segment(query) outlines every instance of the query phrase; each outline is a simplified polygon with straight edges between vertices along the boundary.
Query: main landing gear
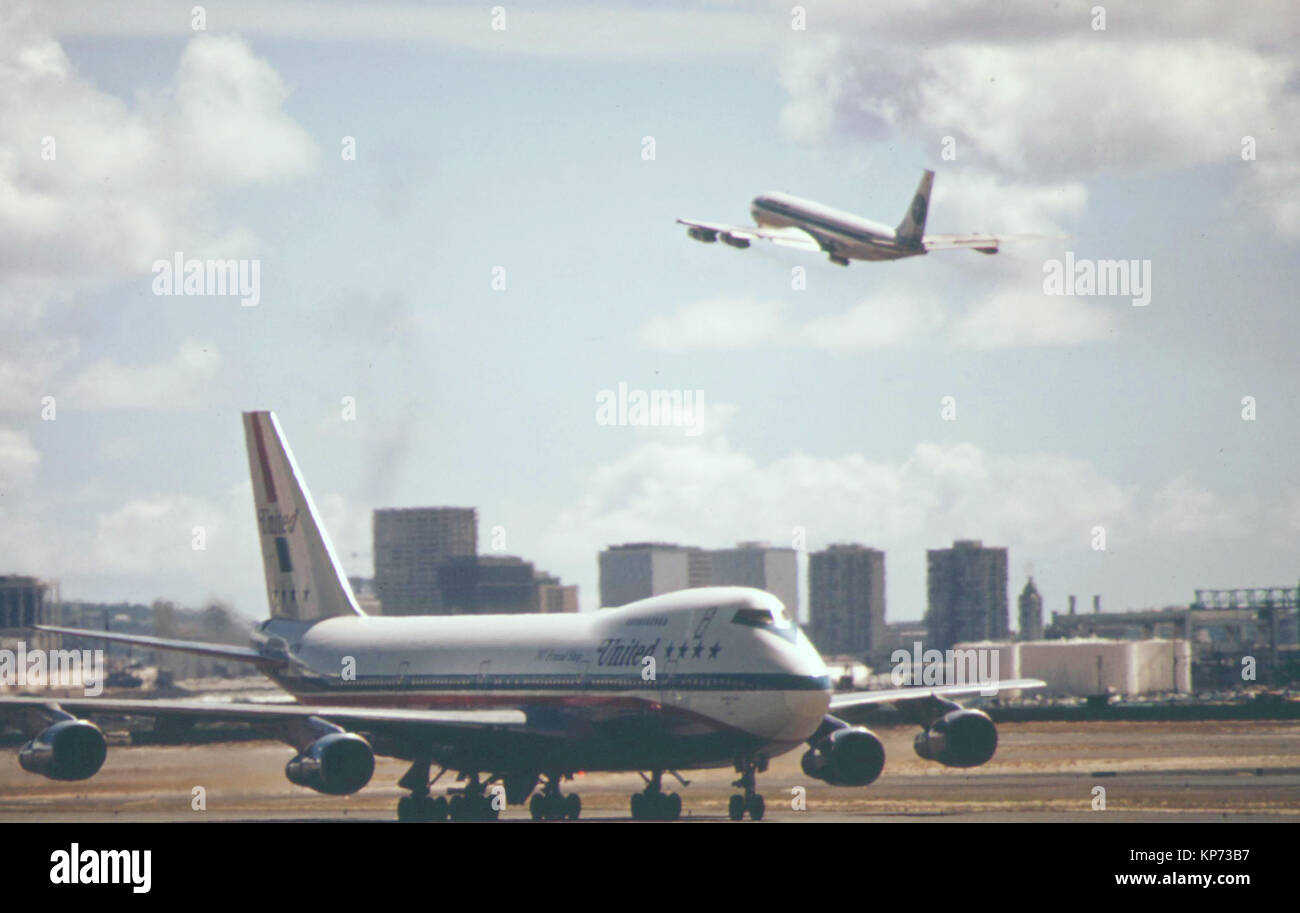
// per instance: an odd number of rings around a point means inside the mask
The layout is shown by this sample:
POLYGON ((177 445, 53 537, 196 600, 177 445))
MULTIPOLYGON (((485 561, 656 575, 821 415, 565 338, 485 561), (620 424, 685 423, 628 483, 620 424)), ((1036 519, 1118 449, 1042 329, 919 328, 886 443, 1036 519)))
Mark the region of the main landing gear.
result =
POLYGON ((491 780, 481 782, 477 773, 473 773, 468 776, 465 786, 453 791, 449 801, 449 816, 452 821, 494 821, 498 819, 500 811, 494 796, 487 795, 487 788, 491 780))
POLYGON ((762 820, 765 812, 765 803, 763 797, 756 792, 756 772, 766 769, 766 761, 759 762, 749 759, 737 762, 736 769, 742 776, 731 785, 743 788, 745 794, 731 796, 728 808, 729 818, 734 821, 741 821, 747 811, 753 821, 762 820))
POLYGON ((560 775, 548 775, 541 792, 534 793, 529 802, 529 810, 533 820, 577 820, 581 811, 581 799, 576 793, 563 794, 560 790, 560 775))
POLYGON ((830 262, 837 265, 845 267, 849 266, 849 261, 847 258, 832 254, 829 257, 830 262))
POLYGON ((443 797, 434 798, 430 794, 430 759, 415 759, 407 773, 403 776, 398 785, 411 791, 411 795, 402 797, 397 804, 398 820, 402 822, 418 822, 445 821, 449 813, 449 802, 443 797))
MULTIPOLYGON (((662 770, 655 769, 649 778, 642 774, 646 782, 646 789, 631 796, 631 812, 634 820, 646 820, 669 821, 676 820, 681 816, 682 804, 681 796, 676 793, 663 793, 662 788, 662 770)), ((673 776, 685 786, 690 784, 673 771, 673 776)))
POLYGON ((403 822, 460 821, 491 821, 497 819, 500 811, 492 796, 487 795, 487 788, 491 781, 481 781, 477 772, 468 775, 465 786, 451 791, 450 798, 430 796, 431 782, 429 778, 431 763, 429 759, 417 759, 397 785, 411 791, 411 795, 403 797, 398 802, 398 820, 403 822))

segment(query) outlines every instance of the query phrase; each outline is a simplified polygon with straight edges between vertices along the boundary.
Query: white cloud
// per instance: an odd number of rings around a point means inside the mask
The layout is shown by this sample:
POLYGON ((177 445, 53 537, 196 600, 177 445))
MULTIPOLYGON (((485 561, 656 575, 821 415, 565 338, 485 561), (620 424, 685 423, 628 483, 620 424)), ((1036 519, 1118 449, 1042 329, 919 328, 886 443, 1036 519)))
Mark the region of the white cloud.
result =
POLYGON ((705 299, 684 305, 671 315, 654 315, 641 329, 641 339, 648 347, 669 351, 685 351, 697 349, 749 349, 780 341, 785 331, 782 314, 783 306, 781 302, 748 298, 723 298, 705 299))
MULTIPOLYGON (((40 455, 27 434, 13 429, 0 427, 0 483, 5 489, 9 488, 16 482, 26 482, 33 478, 40 465, 40 455)), ((0 489, 0 493, 7 493, 4 489, 0 489)))
POLYGON ((744 350, 769 346, 798 348, 841 353, 905 347, 934 338, 950 349, 983 349, 1086 345, 1104 340, 1114 329, 1115 321, 1105 301, 1004 289, 983 297, 961 313, 921 295, 883 292, 841 312, 798 320, 782 301, 715 298, 684 304, 671 314, 652 316, 641 328, 640 341, 649 348, 670 351, 709 350, 713 351, 744 350))
POLYGON ((67 391, 85 408, 128 406, 175 408, 196 402, 199 384, 210 378, 218 362, 188 343, 173 360, 156 366, 126 366, 107 360, 79 366, 80 344, 58 318, 88 291, 130 277, 147 289, 153 262, 179 250, 203 258, 256 255, 256 241, 238 226, 212 226, 199 215, 213 195, 226 188, 297 177, 310 171, 319 153, 309 135, 282 110, 288 92, 278 74, 238 38, 195 35, 182 51, 173 85, 126 103, 81 77, 57 41, 34 26, 32 18, 10 10, 0 14, 0 188, 0 409, 36 413, 42 396, 67 391))
POLYGON ((174 356, 164 362, 149 364, 123 364, 108 358, 96 361, 70 382, 56 398, 61 407, 72 409, 179 409, 191 407, 201 402, 205 389, 215 378, 220 366, 220 357, 212 345, 186 339, 174 356))
POLYGON ((956 348, 985 349, 1038 346, 1075 345, 1099 342, 1115 331, 1117 321, 1113 315, 1113 305, 1103 300, 1066 296, 1051 296, 1040 292, 1002 291, 977 302, 950 327, 950 338, 956 348))
MULTIPOLYGON (((1049 11, 1022 4, 993 16, 962 3, 935 5, 925 14, 863 5, 834 5, 824 11, 835 27, 788 40, 779 72, 789 97, 780 119, 787 137, 817 144, 836 136, 916 140, 937 152, 944 136, 956 139, 956 169, 1015 180, 1001 192, 1007 215, 1026 219, 1001 230, 1039 230, 1039 220, 1015 210, 1045 203, 1063 180, 1076 181, 1097 174, 1186 169, 1208 164, 1239 165, 1242 191, 1283 233, 1300 238, 1300 84, 1300 66, 1284 36, 1300 33, 1300 20, 1271 5, 1233 17, 1207 3, 1162 7, 1160 13, 1112 10, 1106 31, 1092 31, 1088 5, 1065 4, 1049 11), (1241 140, 1253 135, 1261 147, 1258 164, 1241 162, 1241 140)), ((1077 209, 1077 201, 1066 198, 1065 214, 1077 209)))

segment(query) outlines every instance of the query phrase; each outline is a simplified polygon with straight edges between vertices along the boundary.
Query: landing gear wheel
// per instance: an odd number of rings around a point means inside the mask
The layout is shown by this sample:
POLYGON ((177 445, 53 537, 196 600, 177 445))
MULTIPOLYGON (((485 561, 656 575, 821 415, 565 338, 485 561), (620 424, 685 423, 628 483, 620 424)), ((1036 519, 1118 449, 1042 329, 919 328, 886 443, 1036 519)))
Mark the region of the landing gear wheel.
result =
POLYGON ((398 805, 398 820, 404 822, 419 822, 442 821, 446 819, 447 813, 446 801, 441 798, 435 799, 428 796, 413 795, 400 798, 398 805))
POLYGON ((564 816, 569 820, 578 820, 581 810, 581 800, 577 793, 569 793, 564 800, 564 816))
POLYGON ((404 796, 399 799, 397 810, 398 818, 399 822, 410 822, 416 820, 415 815, 415 796, 404 796))
POLYGON ((761 769, 766 771, 767 761, 763 755, 756 758, 747 758, 736 761, 736 768, 742 776, 731 785, 744 789, 743 795, 732 795, 729 804, 729 817, 734 821, 742 820, 747 811, 752 819, 756 821, 762 820, 765 812, 764 798, 756 792, 756 773, 761 769))
POLYGON ((743 819, 746 805, 745 797, 740 795, 732 795, 729 801, 728 812, 729 816, 732 821, 739 821, 743 819))
POLYGON ((646 778, 646 788, 641 792, 631 796, 631 805, 632 817, 636 820, 652 820, 669 821, 679 819, 683 803, 679 794, 667 794, 662 791, 662 770, 654 770, 649 778, 646 778))

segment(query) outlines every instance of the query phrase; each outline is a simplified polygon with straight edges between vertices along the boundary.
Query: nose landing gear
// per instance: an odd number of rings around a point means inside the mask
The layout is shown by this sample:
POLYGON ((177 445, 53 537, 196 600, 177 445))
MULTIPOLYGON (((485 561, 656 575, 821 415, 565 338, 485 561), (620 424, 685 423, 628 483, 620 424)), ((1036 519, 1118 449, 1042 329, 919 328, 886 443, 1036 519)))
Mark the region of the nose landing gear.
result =
POLYGON ((736 768, 741 775, 732 785, 743 789, 745 794, 731 796, 728 807, 728 813, 731 820, 741 821, 747 811, 752 821, 761 821, 765 813, 765 803, 762 795, 756 792, 756 773, 765 770, 767 766, 766 759, 737 761, 736 768))

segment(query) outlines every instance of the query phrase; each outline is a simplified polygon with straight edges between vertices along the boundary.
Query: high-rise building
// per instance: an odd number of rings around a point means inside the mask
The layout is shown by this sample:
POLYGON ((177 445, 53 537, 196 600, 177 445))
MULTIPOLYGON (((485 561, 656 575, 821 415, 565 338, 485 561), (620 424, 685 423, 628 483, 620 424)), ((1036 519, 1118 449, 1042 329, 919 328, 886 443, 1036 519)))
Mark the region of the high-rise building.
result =
POLYGON ((1004 548, 985 548, 979 540, 958 540, 950 549, 927 550, 928 604, 926 623, 931 639, 927 647, 945 650, 960 642, 1005 639, 1009 636, 1008 568, 1008 550, 1004 548))
POLYGON ((439 585, 439 569, 453 559, 474 557, 477 552, 477 513, 474 508, 436 507, 423 508, 380 509, 373 512, 374 589, 386 615, 434 614, 457 607, 444 602, 439 585))
POLYGON ((564 585, 558 576, 538 571, 535 575, 537 591, 537 611, 544 613, 571 612, 579 612, 579 589, 577 585, 564 585))
POLYGON ((780 598, 792 620, 798 616, 798 604, 797 552, 792 548, 776 547, 756 542, 742 542, 732 549, 718 549, 707 552, 710 559, 710 580, 713 585, 727 585, 746 586, 764 590, 780 598))
POLYGON ((1042 640, 1044 635, 1043 600, 1031 576, 1029 577, 1018 599, 1018 614, 1019 636, 1020 640, 1042 640))
POLYGON ((703 575, 703 563, 698 550, 670 543, 630 543, 608 547, 599 554, 599 576, 600 602, 602 607, 618 607, 637 600, 689 587, 703 575))
POLYGON ((740 543, 736 548, 711 550, 671 543, 645 542, 611 546, 599 554, 601 607, 617 607, 633 601, 682 589, 716 585, 749 586, 770 591, 784 602, 791 618, 796 618, 798 607, 797 552, 790 548, 774 548, 762 543, 740 543))
POLYGON ((24 631, 30 626, 38 624, 58 624, 58 619, 53 616, 50 595, 50 585, 36 577, 21 575, 0 575, 0 630, 24 631))
POLYGON ((885 556, 882 551, 857 544, 839 544, 809 555, 809 636, 823 655, 851 655, 875 660, 885 648, 885 556))

